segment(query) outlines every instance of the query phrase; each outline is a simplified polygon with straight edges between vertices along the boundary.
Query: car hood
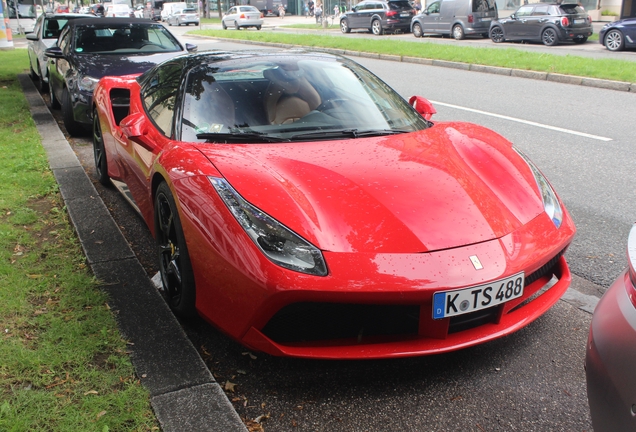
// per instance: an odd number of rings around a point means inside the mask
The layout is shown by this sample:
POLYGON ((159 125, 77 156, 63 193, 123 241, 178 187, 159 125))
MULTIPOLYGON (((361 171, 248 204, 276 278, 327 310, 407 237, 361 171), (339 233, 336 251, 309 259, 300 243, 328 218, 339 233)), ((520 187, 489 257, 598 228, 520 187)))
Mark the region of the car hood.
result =
POLYGON ((526 163, 504 138, 483 127, 464 123, 439 123, 425 131, 384 137, 305 143, 238 145, 199 145, 200 149, 234 188, 248 201, 323 250, 338 252, 414 253, 446 249, 491 240, 509 234, 544 211, 534 176, 526 163))
POLYGON ((186 51, 178 51, 176 52, 160 53, 144 55, 91 54, 84 54, 78 56, 77 67, 79 71, 82 75, 88 75, 95 78, 99 78, 110 75, 121 76, 142 73, 153 67, 157 64, 176 56, 184 53, 186 51))

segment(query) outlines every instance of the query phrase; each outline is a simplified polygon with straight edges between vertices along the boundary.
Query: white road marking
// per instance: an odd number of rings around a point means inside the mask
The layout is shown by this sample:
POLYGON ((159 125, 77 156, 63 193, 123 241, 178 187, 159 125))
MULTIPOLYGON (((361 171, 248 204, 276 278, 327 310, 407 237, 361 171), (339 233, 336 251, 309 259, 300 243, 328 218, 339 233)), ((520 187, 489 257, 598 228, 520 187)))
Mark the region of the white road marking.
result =
POLYGON ((542 128, 589 138, 606 142, 612 140, 611 138, 603 137, 558 127, 543 124, 535 122, 498 114, 488 112, 470 108, 455 105, 431 100, 430 102, 436 105, 444 106, 452 108, 476 113, 494 117, 542 128))

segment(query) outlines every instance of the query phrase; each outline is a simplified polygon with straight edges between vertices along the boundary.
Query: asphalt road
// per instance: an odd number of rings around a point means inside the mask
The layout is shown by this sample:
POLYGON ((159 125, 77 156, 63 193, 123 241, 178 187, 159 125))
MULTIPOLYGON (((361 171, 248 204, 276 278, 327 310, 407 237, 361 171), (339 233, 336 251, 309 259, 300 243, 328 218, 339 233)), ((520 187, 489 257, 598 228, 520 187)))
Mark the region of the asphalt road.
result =
MULTIPOLYGON (((397 430, 412 431, 591 431, 583 367, 586 340, 591 314, 561 300, 539 320, 513 335, 475 348, 438 356, 384 361, 328 362, 276 358, 248 351, 203 322, 183 322, 183 327, 222 386, 229 381, 228 396, 242 418, 253 419, 265 415, 264 428, 271 431, 304 430, 333 431, 397 430)), ((567 255, 575 277, 573 289, 600 296, 625 264, 626 236, 636 214, 631 169, 636 161, 630 143, 633 131, 629 108, 635 101, 635 94, 450 69, 366 59, 356 59, 394 87, 404 98, 416 93, 433 100, 438 112, 433 120, 462 120, 483 124, 508 137, 537 163, 550 179, 573 216, 579 231, 567 255)), ((95 185, 150 275, 155 272, 154 245, 142 221, 116 192, 95 185)), ((71 140, 88 172, 92 173, 92 150, 89 139, 71 140)), ((201 48, 245 49, 247 45, 197 40, 201 48)))

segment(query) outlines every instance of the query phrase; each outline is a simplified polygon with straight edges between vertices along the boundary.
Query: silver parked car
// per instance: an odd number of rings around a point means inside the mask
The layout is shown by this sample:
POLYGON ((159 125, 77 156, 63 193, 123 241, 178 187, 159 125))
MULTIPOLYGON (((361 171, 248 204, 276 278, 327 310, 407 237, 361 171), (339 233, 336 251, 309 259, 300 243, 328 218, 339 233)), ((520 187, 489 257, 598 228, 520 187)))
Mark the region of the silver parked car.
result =
POLYGON ((437 0, 428 4, 427 8, 413 18, 411 22, 411 31, 415 37, 420 37, 425 33, 430 33, 446 35, 451 35, 458 40, 464 39, 465 35, 481 35, 488 38, 491 22, 499 17, 495 0, 437 0))
POLYGON ((222 25, 223 29, 227 29, 229 27, 233 27, 238 30, 249 27, 254 27, 258 30, 262 28, 263 21, 261 12, 255 6, 234 6, 228 10, 228 12, 222 17, 222 25))
POLYGON ((188 8, 174 11, 168 17, 167 21, 170 26, 173 25, 181 26, 182 25, 188 25, 192 24, 198 27, 199 23, 199 14, 195 8, 188 8))
POLYGON ((636 224, 630 231, 628 242, 628 267, 616 280, 603 296, 594 312, 590 329, 585 362, 588 398, 594 431, 600 432, 627 431, 636 431, 636 347, 636 224))
POLYGON ((28 52, 30 67, 30 75, 41 92, 46 92, 48 88, 47 62, 48 60, 44 53, 45 49, 52 47, 56 42, 62 30, 66 25, 69 20, 80 18, 87 18, 94 17, 93 15, 79 14, 43 14, 39 16, 35 24, 33 32, 26 35, 28 42, 28 52))

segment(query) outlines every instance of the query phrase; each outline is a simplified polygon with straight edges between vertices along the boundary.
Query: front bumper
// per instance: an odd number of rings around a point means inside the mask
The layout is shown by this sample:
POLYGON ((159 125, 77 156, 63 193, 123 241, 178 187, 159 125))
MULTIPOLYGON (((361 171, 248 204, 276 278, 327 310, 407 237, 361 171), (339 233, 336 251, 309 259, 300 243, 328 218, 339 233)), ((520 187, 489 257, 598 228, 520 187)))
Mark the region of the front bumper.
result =
POLYGON ((634 367, 636 363, 636 308, 632 305, 627 290, 632 288, 628 273, 623 272, 604 295, 594 311, 588 340, 585 364, 588 398, 594 431, 636 431, 636 373, 634 367))
MULTIPOLYGON (((418 254, 382 253, 339 253, 322 251, 330 273, 323 278, 280 268, 267 259, 247 236, 228 212, 198 212, 191 215, 185 213, 182 219, 196 281, 196 306, 200 315, 249 348, 275 355, 331 359, 389 358, 442 353, 467 347, 498 338, 522 328, 546 312, 568 288, 571 278, 567 264, 562 255, 574 236, 575 228, 566 211, 561 229, 556 229, 547 215, 542 213, 518 230, 501 238, 458 248, 418 254), (433 320, 433 293, 469 287, 504 278, 525 271, 526 283, 522 297, 485 310, 485 315, 433 320), (346 332, 339 334, 330 317, 340 318, 352 312, 361 312, 359 321, 347 320, 346 332), (231 241, 217 242, 214 227, 223 227, 231 241), (484 268, 478 271, 468 257, 477 255, 484 268)), ((181 180, 175 184, 183 209, 196 208, 195 196, 207 196, 212 209, 223 205, 207 179, 195 177, 181 180)))

